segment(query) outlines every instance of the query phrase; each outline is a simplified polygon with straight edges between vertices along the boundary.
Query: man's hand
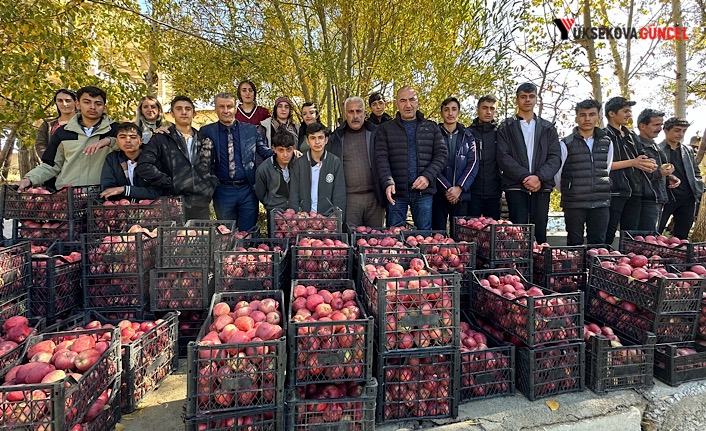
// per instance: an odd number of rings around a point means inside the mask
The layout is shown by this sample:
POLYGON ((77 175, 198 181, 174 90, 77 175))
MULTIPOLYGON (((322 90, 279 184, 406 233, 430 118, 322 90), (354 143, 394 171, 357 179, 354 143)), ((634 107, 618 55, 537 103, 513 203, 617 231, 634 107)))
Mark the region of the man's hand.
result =
POLYGON ((670 176, 674 171, 674 165, 672 164, 663 164, 662 166, 661 164, 660 171, 661 175, 664 177, 670 176), (665 166, 669 166, 669 169, 665 169, 665 166))
POLYGON ((393 185, 391 185, 387 187, 385 192, 386 194, 387 200, 393 205, 395 205, 395 200, 391 197, 396 193, 395 186, 393 185))
POLYGON ((298 150, 294 150, 294 156, 297 157, 297 158, 302 156, 302 152, 298 150))
POLYGON ((673 175, 671 175, 667 178, 668 182, 668 187, 671 188, 675 188, 679 186, 681 182, 681 180, 677 177, 673 175))
POLYGON ((657 165, 654 159, 650 159, 644 155, 640 155, 632 160, 632 166, 637 168, 643 171, 650 173, 657 169, 657 165))
POLYGON ((462 190, 460 186, 455 186, 450 188, 446 191, 445 196, 449 202, 450 203, 455 205, 456 204, 460 201, 460 196, 462 192, 462 190))
POLYGON ((30 180, 29 180, 25 178, 12 184, 18 186, 18 192, 23 192, 32 185, 30 180))
POLYGON ((101 149, 110 145, 110 138, 106 137, 99 140, 94 143, 89 145, 85 148, 84 153, 86 155, 91 155, 95 154, 101 149))
POLYGON ((525 188, 526 188, 531 192, 536 192, 540 190, 541 186, 541 182, 538 177, 539 176, 534 175, 530 175, 523 180, 523 184, 525 188))
POLYGON ((154 133, 163 134, 170 134, 168 126, 163 126, 153 130, 153 135, 154 133))
POLYGON ((125 189, 124 185, 119 187, 114 187, 104 190, 100 195, 100 197, 106 199, 113 196, 122 195, 125 193, 125 189))
POLYGON ((429 185, 429 181, 426 177, 422 176, 419 176, 414 182, 412 185, 412 189, 417 190, 425 190, 429 185))

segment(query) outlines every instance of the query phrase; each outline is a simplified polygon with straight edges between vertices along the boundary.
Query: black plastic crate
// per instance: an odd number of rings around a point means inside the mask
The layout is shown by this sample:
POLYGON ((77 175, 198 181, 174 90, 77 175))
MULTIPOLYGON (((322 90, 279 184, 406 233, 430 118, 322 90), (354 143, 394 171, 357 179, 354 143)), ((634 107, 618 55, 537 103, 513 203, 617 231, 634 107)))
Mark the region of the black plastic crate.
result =
POLYGON ((4 415, 0 416, 0 427, 20 422, 22 426, 32 429, 46 425, 48 429, 67 430, 80 422, 90 406, 104 390, 110 387, 112 383, 119 379, 121 364, 119 353, 119 331, 115 328, 105 328, 40 334, 30 338, 20 359, 15 365, 26 363, 27 349, 42 341, 52 340, 56 343, 84 334, 95 337, 101 337, 105 334, 109 334, 111 340, 107 349, 100 357, 76 382, 69 377, 53 383, 0 386, 0 398, 4 400, 6 408, 4 415), (15 401, 7 401, 8 392, 16 392, 22 395, 22 399, 15 401), (31 406, 29 415, 24 410, 24 406, 31 406))
POLYGON ((689 342, 687 343, 681 343, 661 345, 656 346, 654 356, 654 376, 663 382, 671 386, 677 386, 685 382, 698 380, 702 380, 706 378, 706 346, 697 343, 689 342), (693 351, 684 351, 684 349, 693 349, 693 351))
POLYGON ((81 235, 87 233, 87 223, 85 217, 74 219, 44 222, 38 222, 31 220, 13 220, 12 229, 12 234, 15 241, 29 240, 33 242, 52 242, 56 240, 72 242, 77 242, 81 241, 81 235))
POLYGON ((120 389, 115 387, 119 385, 119 381, 116 379, 109 389, 105 390, 108 392, 109 400, 105 405, 103 410, 99 412, 97 416, 91 421, 84 421, 81 426, 81 431, 102 431, 113 430, 121 418, 121 396, 120 389))
POLYGON ((150 270, 150 282, 149 286, 150 298, 150 311, 176 310, 202 310, 208 308, 212 294, 211 284, 209 280, 209 271, 207 267, 158 269, 150 270))
POLYGON ((219 222, 218 226, 224 226, 225 230, 221 231, 214 225, 209 226, 167 227, 158 227, 157 268, 166 268, 195 267, 207 266, 212 268, 214 251, 228 248, 233 239, 234 221, 225 222, 219 222), (224 223, 228 223, 227 227, 224 223))
POLYGON ((476 325, 472 323, 469 317, 464 312, 461 324, 462 333, 465 325, 469 325, 469 329, 479 332, 485 336, 487 348, 472 351, 461 342, 460 361, 460 403, 502 396, 511 396, 515 394, 515 346, 511 343, 505 343, 498 340, 486 333, 476 325))
POLYGON ((651 231, 626 231, 620 230, 619 249, 620 252, 626 254, 631 252, 636 254, 640 254, 649 257, 655 255, 672 260, 677 263, 694 263, 690 258, 689 250, 686 244, 670 247, 646 242, 639 237, 653 236, 654 237, 660 236, 655 232, 651 231))
POLYGON ((525 347, 518 347, 516 351, 517 371, 516 389, 523 394, 531 401, 564 393, 584 391, 585 385, 585 346, 584 341, 569 343, 533 349, 525 347))
POLYGON ((24 292, 0 301, 0 321, 9 319, 10 317, 22 315, 27 316, 30 311, 29 292, 24 292))
POLYGON ((646 310, 638 308, 635 312, 631 312, 611 302, 607 299, 610 295, 603 291, 599 291, 589 284, 587 296, 586 316, 603 322, 610 327, 618 330, 633 339, 644 343, 649 332, 655 335, 657 344, 691 341, 695 339, 698 328, 699 313, 672 313, 668 314, 658 313, 652 313, 646 310))
POLYGON ((364 233, 353 232, 349 233, 350 239, 350 243, 357 252, 361 246, 378 247, 392 248, 399 247, 405 247, 404 240, 402 234, 382 233, 364 233))
POLYGON ((430 268, 441 273, 451 273, 456 272, 462 275, 461 283, 462 289, 462 294, 467 294, 470 277, 471 272, 476 269, 476 244, 463 241, 447 243, 418 244, 421 254, 425 255, 430 268))
POLYGON ((375 406, 378 389, 378 383, 375 379, 371 379, 366 382, 349 382, 346 389, 347 393, 339 398, 321 398, 309 399, 305 398, 307 389, 301 388, 290 390, 287 397, 285 429, 289 431, 330 430, 373 431, 375 427, 375 406), (350 395, 351 391, 360 392, 358 396, 350 395))
POLYGON ((465 224, 459 224, 459 220, 463 217, 455 217, 456 237, 455 239, 460 241, 475 242, 477 246, 476 250, 477 256, 494 261, 502 260, 515 259, 528 260, 532 260, 532 246, 534 238, 534 225, 530 224, 515 224, 507 223, 489 224, 480 229, 477 229, 465 224))
POLYGON ((297 213, 290 209, 286 210, 278 209, 271 210, 268 222, 268 236, 271 238, 286 238, 293 242, 299 234, 342 233, 342 223, 343 215, 340 208, 334 208, 324 214, 320 214, 301 212, 297 213))
POLYGON ((479 270, 504 269, 515 269, 529 282, 533 282, 533 278, 534 274, 533 269, 533 260, 529 259, 499 260, 490 260, 477 256, 476 261, 476 269, 479 270))
POLYGON ((88 233, 115 233, 136 224, 145 227, 153 227, 166 222, 174 222, 178 225, 184 224, 182 198, 178 196, 164 196, 153 200, 141 200, 135 203, 125 199, 118 201, 104 201, 100 199, 90 200, 88 207, 88 233))
POLYGON ((376 423, 386 423, 410 420, 426 420, 457 417, 460 383, 459 348, 431 348, 390 354, 377 354, 376 375, 379 387, 376 409, 376 423))
POLYGON ((564 341, 581 340, 583 327, 584 301, 583 292, 569 293, 556 293, 527 282, 516 270, 504 269, 500 270, 478 270, 473 272, 470 300, 472 311, 493 321, 499 326, 519 339, 529 347, 564 341), (525 297, 516 297, 510 292, 502 291, 498 288, 509 284, 502 279, 509 276, 518 276, 527 292, 533 287, 540 289, 545 296, 525 297), (486 280, 497 276, 501 285, 495 287, 486 280))
POLYGON ((185 419, 186 431, 284 431, 284 406, 276 408, 265 408, 240 410, 223 414, 209 414, 185 419))
POLYGON ((118 308, 146 309, 149 305, 149 273, 138 275, 124 275, 115 274, 111 277, 100 276, 96 277, 84 276, 84 309, 95 309, 102 310, 118 308))
POLYGON ((429 270, 422 255, 395 255, 389 254, 373 255, 363 254, 361 259, 359 271, 362 279, 360 286, 362 297, 375 321, 376 338, 379 352, 383 353, 433 347, 459 347, 460 301, 460 274, 431 274, 419 276, 406 276, 372 279, 364 267, 372 261, 382 265, 388 262, 398 263, 405 270, 409 268, 413 259, 420 259, 425 264, 424 268, 429 270))
POLYGON ((534 272, 533 282, 549 290, 560 293, 568 293, 581 291, 585 291, 587 282, 588 276, 585 272, 579 273, 572 273, 547 274, 540 272, 534 272))
POLYGON ((211 345, 201 341, 210 331, 213 320, 213 307, 220 302, 227 302, 231 307, 242 301, 251 301, 271 298, 277 301, 280 313, 284 311, 281 291, 245 291, 218 293, 214 294, 211 307, 195 343, 189 343, 187 355, 187 392, 186 413, 187 417, 212 413, 218 413, 256 407, 275 407, 283 404, 284 377, 286 366, 286 320, 283 313, 280 322, 283 337, 275 340, 211 345), (221 358, 226 365, 222 366, 214 358, 221 358))
POLYGON ((70 243, 56 242, 43 254, 33 254, 32 259, 32 285, 30 289, 30 301, 32 314, 36 316, 45 316, 50 320, 61 314, 83 305, 81 278, 81 253, 82 247, 81 243, 70 243))
MULTIPOLYGON (((178 321, 178 352, 179 358, 186 358, 187 354, 187 348, 189 343, 196 340, 199 333, 206 319, 205 317, 208 313, 208 310, 190 311, 183 311, 179 314, 178 321)), ((156 316, 163 316, 168 313, 163 312, 156 312, 156 316)))
POLYGON ((251 232, 241 232, 237 231, 236 222, 231 220, 205 220, 193 219, 186 222, 185 227, 200 228, 207 228, 211 230, 212 245, 210 256, 213 256, 216 251, 221 250, 227 250, 231 248, 236 239, 250 238, 260 236, 252 234, 259 229, 256 225, 251 232))
POLYGON ((327 245, 301 246, 301 241, 310 238, 312 242, 321 241, 333 241, 338 240, 346 244, 348 240, 346 234, 311 234, 311 235, 298 235, 295 245, 291 247, 292 268, 291 273, 292 279, 351 279, 354 256, 353 248, 349 246, 333 246, 332 242, 327 245))
POLYGON ((313 383, 352 381, 366 381, 372 378, 373 348, 373 318, 368 316, 362 303, 355 292, 355 283, 350 280, 292 280, 292 295, 289 302, 288 313, 289 326, 287 338, 288 350, 288 382, 291 387, 313 383), (325 290, 333 295, 337 292, 352 291, 355 295, 353 300, 360 313, 358 319, 310 322, 293 320, 295 301, 294 293, 296 285, 307 286, 314 286, 318 291, 325 290))
POLYGON ((31 255, 30 244, 27 240, 10 246, 0 248, 0 300, 15 296, 19 293, 26 292, 30 284, 31 278, 31 274, 30 259, 31 255))
POLYGON ((101 191, 100 185, 96 185, 77 187, 70 186, 53 192, 40 188, 32 188, 32 190, 42 190, 41 194, 27 191, 18 194, 18 187, 14 185, 3 185, 2 194, 2 218, 9 219, 42 220, 64 220, 84 217, 89 201, 98 197, 101 191))
POLYGON ((237 240, 235 245, 232 249, 224 251, 215 251, 215 292, 224 292, 242 290, 277 290, 282 289, 289 271, 290 260, 289 243, 286 239, 249 239, 237 240), (256 248, 266 246, 267 250, 261 249, 254 251, 249 249, 256 248))
POLYGON ((586 271, 585 255, 586 251, 586 247, 582 245, 580 246, 548 246, 540 247, 539 251, 535 249, 533 252, 533 269, 535 273, 542 273, 547 276, 566 273, 580 273, 586 271))
MULTIPOLYGON (((27 339, 19 343, 14 347, 0 354, 0 377, 4 376, 11 367, 16 363, 23 353, 27 339)), ((45 331, 46 327, 46 319, 42 317, 28 318, 28 326, 31 330, 30 335, 34 335, 41 332, 45 331)), ((0 323, 0 339, 6 341, 6 332, 2 329, 2 325, 6 322, 3 319, 0 323)))
POLYGON ((586 387, 597 393, 635 388, 644 388, 653 386, 653 364, 655 356, 655 335, 650 333, 646 335, 646 343, 638 343, 631 340, 619 332, 615 332, 623 346, 613 346, 608 338, 602 335, 591 336, 586 342, 586 387))
POLYGON ((118 234, 111 235, 97 234, 87 234, 83 236, 83 261, 84 287, 88 284, 85 280, 95 278, 105 278, 144 275, 155 266, 157 254, 157 238, 142 232, 125 232, 118 234))
MULTIPOLYGON (((655 276, 645 281, 620 273, 613 269, 605 267, 605 265, 617 265, 621 257, 617 256, 595 256, 592 261, 589 281, 591 286, 632 303, 636 306, 644 308, 653 313, 673 313, 696 312, 700 309, 700 305, 706 283, 706 279, 700 277, 690 278, 668 278, 660 276, 655 276)), ((651 261, 644 267, 645 271, 665 267, 665 261, 651 261)), ((679 275, 679 270, 675 267, 666 265, 666 271, 679 275)))

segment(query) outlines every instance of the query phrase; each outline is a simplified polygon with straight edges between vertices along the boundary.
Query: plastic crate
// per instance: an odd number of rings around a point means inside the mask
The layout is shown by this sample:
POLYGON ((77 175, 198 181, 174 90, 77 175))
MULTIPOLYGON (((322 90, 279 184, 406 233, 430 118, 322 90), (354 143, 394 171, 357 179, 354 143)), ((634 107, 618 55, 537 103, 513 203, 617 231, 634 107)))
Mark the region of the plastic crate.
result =
POLYGON ((276 408, 247 409, 223 414, 211 414, 198 416, 185 419, 185 427, 186 431, 284 431, 284 419, 285 421, 284 406, 276 408))
MULTIPOLYGON (((248 291, 219 293, 214 294, 211 307, 195 343, 189 343, 187 355, 187 390, 186 413, 187 417, 212 413, 218 413, 256 407, 275 407, 283 403, 284 378, 286 365, 286 340, 284 336, 277 340, 242 343, 238 344, 203 345, 198 342, 209 332, 209 328, 213 321, 212 307, 219 302, 226 302, 232 306, 241 301, 250 301, 258 299, 272 298, 279 302, 279 311, 283 312, 282 291, 248 291), (223 366, 212 358, 223 358, 223 362, 229 365, 223 366)), ((287 326, 283 313, 280 324, 285 335, 287 326)))
POLYGON ((405 247, 403 235, 401 234, 369 233, 363 233, 353 232, 349 234, 350 238, 350 243, 357 252, 361 246, 378 247, 387 247, 392 248, 401 247, 405 247), (379 244, 384 240, 385 245, 379 244))
POLYGON ((683 343, 660 345, 656 346, 654 354, 654 376, 663 382, 671 386, 677 386, 685 382, 706 379, 706 346, 697 343, 690 342, 683 343), (696 353, 683 355, 679 355, 679 349, 688 348, 694 349, 696 353))
MULTIPOLYGON (((700 277, 690 278, 677 278, 653 277, 645 282, 604 267, 603 264, 617 264, 619 256, 595 256, 592 261, 589 282, 594 287, 655 313, 672 313, 697 312, 700 308, 701 299, 706 285, 706 279, 700 277)), ((644 269, 663 267, 663 262, 657 261, 648 262, 644 269)), ((679 274, 677 268, 667 265, 666 268, 668 272, 679 274)))
POLYGON ((365 265, 372 261, 383 265, 390 259, 400 264, 406 271, 414 258, 425 258, 420 255, 361 255, 360 269, 362 297, 374 319, 379 352, 409 351, 416 348, 423 349, 431 347, 459 347, 460 301, 460 274, 435 274, 371 279, 365 270, 365 265))
MULTIPOLYGON (((26 338, 23 342, 19 343, 13 348, 0 354, 0 376, 4 376, 9 370, 18 360, 24 351, 24 348, 27 341, 26 338)), ((41 332, 43 332, 46 328, 46 319, 42 317, 38 317, 36 318, 28 318, 29 322, 28 325, 31 330, 31 336, 41 332)), ((5 333, 1 328, 0 331, 0 339, 4 339, 5 333)), ((0 323, 0 329, 4 323, 4 319, 0 323)))
POLYGON ((225 251, 215 251, 215 292, 224 292, 242 290, 278 290, 283 287, 289 268, 290 253, 288 240, 282 239, 246 239, 237 241, 233 249, 225 251), (261 245, 267 245, 270 251, 237 251, 237 248, 256 248, 261 245), (274 249, 279 246, 279 250, 274 249))
POLYGON ((257 229, 259 233, 259 227, 255 226, 251 232, 237 232, 236 221, 228 220, 205 220, 193 219, 186 222, 185 227, 200 228, 207 228, 211 230, 212 245, 211 256, 218 250, 227 250, 231 248, 236 240, 236 235, 238 239, 257 237, 259 235, 252 235, 257 229), (245 235, 244 238, 240 236, 245 235))
POLYGON ((30 289, 30 302, 32 314, 36 316, 45 316, 52 320, 55 316, 83 305, 82 297, 81 272, 81 261, 80 257, 82 248, 81 243, 68 243, 56 242, 45 252, 46 258, 36 254, 32 256, 32 285, 30 289), (77 260, 70 260, 62 257, 71 253, 76 253, 77 260))
MULTIPOLYGON (((182 311, 178 318, 178 353, 180 358, 186 358, 187 354, 187 348, 189 343, 196 340, 199 333, 206 319, 205 317, 208 313, 208 310, 202 310, 200 311, 182 311)), ((158 317, 165 314, 164 312, 157 312, 158 317)))
POLYGON ((343 217, 341 209, 335 208, 322 215, 302 212, 292 214, 289 210, 275 209, 271 210, 270 213, 268 228, 269 237, 274 238, 286 238, 293 242, 299 234, 342 233, 342 221, 343 217))
POLYGON ((585 291, 588 277, 585 272, 579 273, 572 273, 547 274, 540 272, 534 272, 533 282, 549 290, 560 293, 568 293, 581 291, 585 291))
POLYGON ((29 242, 25 241, 5 247, 0 247, 0 300, 10 297, 15 296, 19 293, 26 292, 30 284, 31 278, 31 269, 30 262, 31 254, 29 242))
MULTIPOLYGON (((366 381, 372 378, 373 348, 373 318, 367 316, 364 306, 356 294, 355 301, 360 312, 359 319, 340 321, 298 322, 291 320, 295 313, 292 308, 294 297, 290 297, 288 312, 289 325, 287 338, 288 350, 288 381, 290 386, 304 385, 314 383, 352 381, 366 381)), ((320 290, 325 289, 331 293, 342 292, 347 289, 355 291, 355 283, 350 280, 292 280, 292 293, 296 285, 313 286, 320 290)))
POLYGON ((114 430, 121 417, 121 394, 119 388, 113 388, 119 384, 117 378, 110 389, 109 402, 105 404, 104 408, 92 421, 82 423, 80 431, 103 431, 114 430))
MULTIPOLYGON (((291 248, 291 254, 292 266, 291 275, 293 279, 351 279, 353 266, 354 254, 353 248, 349 246, 343 247, 325 246, 309 247, 294 245, 291 248)), ((310 235, 299 235, 295 244, 299 244, 301 239, 310 238, 314 240, 337 240, 347 243, 347 236, 344 234, 314 234, 310 235)))
POLYGON ((639 344, 619 332, 615 332, 623 346, 612 346, 611 341, 602 335, 591 336, 586 343, 586 387, 597 393, 605 393, 611 391, 635 388, 644 388, 653 386, 653 362, 655 358, 655 334, 647 334, 645 343, 639 344))
POLYGON ((348 222, 346 222, 346 232, 350 235, 355 234, 382 234, 386 235, 391 234, 395 235, 400 234, 404 234, 407 230, 414 229, 412 225, 405 222, 391 227, 373 227, 358 225, 348 222))
POLYGON ((427 420, 443 418, 455 418, 458 414, 458 408, 460 381, 459 348, 443 349, 435 348, 389 354, 381 354, 377 356, 376 374, 379 387, 377 400, 376 423, 386 423, 411 420, 427 420), (410 394, 415 394, 412 399, 405 396, 410 394))
POLYGON ((25 292, 6 299, 0 300, 0 321, 6 320, 14 316, 23 315, 27 316, 30 311, 29 292, 25 292))
POLYGON ((516 350, 517 371, 516 378, 516 388, 531 401, 564 393, 584 391, 585 385, 585 345, 583 341, 533 349, 519 346, 516 350))
POLYGON ((470 324, 471 329, 482 333, 486 336, 488 349, 469 351, 461 345, 460 357, 460 403, 502 396, 511 396, 515 394, 515 346, 511 343, 505 343, 498 340, 486 333, 476 325, 471 322, 467 316, 462 320, 470 324))
POLYGON ((556 293, 527 282, 516 270, 504 269, 506 270, 480 270, 474 271, 471 285, 471 307, 473 312, 492 320, 498 325, 530 347, 557 342, 577 340, 582 338, 584 306, 583 292, 569 293, 556 293), (545 296, 537 297, 520 297, 510 299, 500 294, 482 286, 481 279, 486 279, 492 275, 502 277, 506 275, 519 275, 526 290, 535 287, 539 288, 545 296))
POLYGON ((3 200, 2 217, 6 219, 53 220, 64 220, 84 217, 89 201, 98 197, 102 188, 98 185, 78 187, 71 186, 46 194, 38 194, 25 192, 21 193, 17 192, 18 187, 13 185, 2 185, 3 200))
POLYGON ((461 274, 461 278, 462 294, 467 294, 470 277, 471 272, 476 269, 476 243, 460 242, 447 243, 419 244, 418 246, 421 252, 426 258, 431 268, 441 273, 452 273, 456 272, 461 274), (451 265, 458 263, 455 268, 451 265))
POLYGON ((153 227, 165 222, 174 222, 178 225, 183 225, 183 204, 180 196, 164 196, 151 201, 142 200, 138 203, 122 204, 117 201, 105 201, 98 199, 94 199, 89 202, 87 214, 88 222, 88 233, 110 233, 120 232, 124 229, 136 224, 145 227, 153 227))
MULTIPOLYGON (((177 342, 178 312, 170 312, 161 318, 162 322, 153 327, 136 340, 121 346, 122 363, 121 394, 121 408, 123 413, 129 413, 135 410, 142 399, 159 386, 163 379, 178 367, 178 347, 177 342)), ((89 311, 86 317, 86 321, 96 320, 103 324, 111 324, 117 326, 120 320, 109 319, 97 312, 89 311)), ((133 321, 140 322, 147 320, 155 321, 154 315, 143 319, 129 319, 133 321)))
POLYGON ((356 383, 349 383, 347 390, 352 390, 354 386, 362 387, 360 396, 356 397, 350 396, 344 396, 334 399, 321 398, 315 399, 304 399, 301 392, 305 393, 306 389, 288 391, 286 407, 286 418, 285 429, 289 431, 342 430, 371 431, 375 430, 375 406, 378 389, 378 383, 375 379, 371 379, 366 382, 356 383))
POLYGON ((699 340, 706 340, 706 296, 701 301, 700 313, 699 318, 699 322, 696 337, 699 340))
POLYGON ((137 310, 143 310, 147 308, 149 304, 149 272, 141 275, 119 275, 117 274, 110 278, 104 276, 100 277, 86 277, 84 283, 84 309, 94 309, 103 310, 117 308, 131 308, 137 310))
POLYGON ((476 252, 479 257, 492 260, 523 259, 528 260, 532 260, 532 246, 534 238, 534 225, 530 224, 490 224, 485 226, 481 229, 476 229, 466 225, 459 225, 458 220, 463 217, 455 217, 454 220, 456 228, 456 240, 462 241, 473 242, 477 244, 476 252))
POLYGON ((144 275, 155 266, 157 254, 157 238, 141 232, 124 232, 116 235, 89 234, 83 235, 83 261, 84 287, 87 279, 105 277, 119 277, 135 275, 144 275))
POLYGON ((631 312, 602 298, 594 286, 588 285, 586 316, 603 322, 612 328, 618 330, 633 339, 644 343, 649 332, 655 335, 657 344, 691 341, 695 339, 698 328, 699 313, 680 313, 672 314, 654 313, 641 309, 631 312))
POLYGON ((209 271, 207 267, 196 267, 194 268, 162 269, 158 268, 150 270, 150 309, 154 311, 175 310, 202 310, 208 308, 212 291, 209 279, 209 271))
POLYGON ((533 282, 533 278, 534 274, 533 269, 533 260, 529 259, 501 260, 503 261, 491 260, 476 256, 476 269, 479 270, 502 269, 515 269, 529 282, 533 282))
POLYGON ((74 219, 40 223, 30 220, 13 220, 12 230, 13 232, 13 240, 18 241, 25 240, 51 242, 56 240, 72 242, 77 242, 81 241, 81 235, 87 232, 87 223, 85 217, 74 219))
POLYGON ((690 258, 689 247, 685 244, 673 247, 662 246, 657 244, 653 244, 643 241, 636 240, 635 237, 640 236, 658 236, 657 232, 649 231, 621 231, 619 241, 619 252, 626 254, 631 252, 649 257, 655 255, 672 260, 677 263, 694 263, 690 258))
POLYGON ((226 233, 221 233, 215 226, 185 227, 158 227, 158 239, 157 268, 199 267, 203 266, 212 267, 214 251, 224 249, 230 245, 235 222, 230 220, 226 233))
POLYGON ((30 337, 20 360, 15 365, 25 363, 27 349, 41 341, 53 340, 57 343, 62 340, 72 338, 83 334, 98 337, 108 333, 112 340, 108 348, 92 366, 75 382, 71 376, 53 383, 0 386, 0 399, 4 400, 6 409, 4 415, 0 416, 0 428, 15 429, 36 429, 44 425, 46 429, 67 430, 80 422, 90 406, 104 390, 110 387, 121 371, 121 363, 119 354, 120 344, 116 341, 120 337, 117 328, 104 328, 86 330, 46 333, 30 337), (7 401, 7 393, 17 391, 23 395, 23 399, 16 401, 7 401), (24 406, 31 406, 29 414, 24 411, 24 406), (24 428, 16 428, 13 424, 19 423, 24 428), (36 391, 41 391, 43 396, 37 397, 36 391))
POLYGON ((559 274, 574 273, 580 273, 586 271, 586 264, 585 260, 586 246, 543 246, 540 251, 533 250, 533 269, 535 273, 541 273, 548 277, 559 274))

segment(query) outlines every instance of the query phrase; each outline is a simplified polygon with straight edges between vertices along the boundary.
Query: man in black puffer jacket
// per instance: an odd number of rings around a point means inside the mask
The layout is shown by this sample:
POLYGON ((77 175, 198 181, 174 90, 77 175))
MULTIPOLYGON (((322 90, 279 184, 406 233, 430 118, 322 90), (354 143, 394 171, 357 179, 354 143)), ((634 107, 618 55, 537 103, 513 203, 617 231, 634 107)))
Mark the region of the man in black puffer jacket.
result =
POLYGON ((398 90, 396 98, 397 114, 394 120, 383 123, 378 127, 375 143, 375 158, 382 188, 388 201, 387 226, 401 225, 406 219, 409 206, 411 210, 415 228, 423 230, 431 230, 432 199, 436 189, 436 179, 446 165, 448 153, 442 134, 435 122, 426 119, 417 109, 419 104, 417 93, 411 86, 405 86, 398 90))
POLYGON ((469 207, 469 216, 478 217, 482 216, 500 219, 501 211, 501 197, 502 193, 500 172, 496 159, 496 135, 497 123, 495 119, 497 99, 491 95, 487 95, 480 98, 477 105, 478 116, 469 127, 476 141, 477 152, 478 172, 470 190, 471 196, 469 207))

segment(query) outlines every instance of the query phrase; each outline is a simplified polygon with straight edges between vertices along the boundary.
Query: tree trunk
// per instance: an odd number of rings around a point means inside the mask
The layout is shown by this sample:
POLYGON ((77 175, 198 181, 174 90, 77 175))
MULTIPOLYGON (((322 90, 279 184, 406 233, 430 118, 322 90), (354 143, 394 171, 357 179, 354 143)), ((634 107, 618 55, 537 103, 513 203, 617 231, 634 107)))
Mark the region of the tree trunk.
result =
POLYGON ((19 172, 20 178, 23 178, 25 174, 41 163, 41 162, 34 147, 28 147, 24 145, 20 147, 18 154, 18 162, 19 172))
POLYGON ((0 151, 0 167, 2 167, 0 174, 4 180, 7 180, 10 166, 10 159, 16 138, 17 134, 17 130, 18 126, 15 125, 0 151))
MULTIPOLYGON (((686 41, 675 39, 676 69, 676 84, 674 108, 677 117, 686 117, 686 78, 687 74, 686 57, 686 41)), ((674 26, 678 27, 682 27, 683 21, 681 6, 681 0, 672 0, 672 21, 674 26)))
MULTIPOLYGON (((602 87, 599 66, 597 59, 596 50, 594 40, 589 38, 585 40, 585 48, 587 52, 589 67, 588 75, 591 81, 593 94, 594 99, 601 101, 602 99, 602 87)), ((585 27, 589 27, 592 25, 592 21, 590 5, 590 0, 584 0, 584 7, 583 14, 585 27)))
POLYGON ((701 242, 706 241, 706 194, 702 197, 698 212, 698 216, 696 221, 694 227, 691 239, 692 242, 701 242))

